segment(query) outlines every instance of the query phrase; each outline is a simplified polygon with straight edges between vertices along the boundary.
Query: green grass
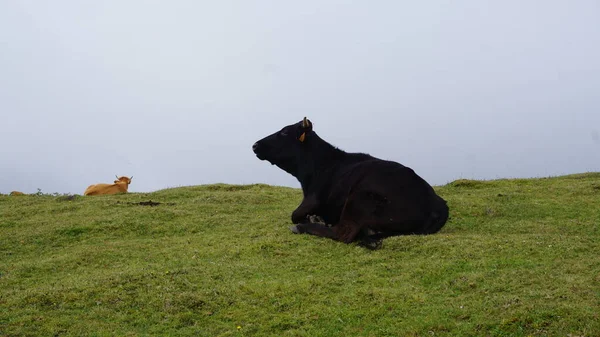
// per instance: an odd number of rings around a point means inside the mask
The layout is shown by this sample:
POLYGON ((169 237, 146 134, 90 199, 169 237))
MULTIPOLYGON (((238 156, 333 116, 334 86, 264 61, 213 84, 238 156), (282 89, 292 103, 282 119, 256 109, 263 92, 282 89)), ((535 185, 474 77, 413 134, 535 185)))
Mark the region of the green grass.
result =
POLYGON ((374 251, 308 235, 294 235, 288 230, 290 215, 301 200, 301 190, 263 185, 232 186, 223 184, 166 189, 152 193, 70 198, 54 195, 0 196, 0 336, 449 336, 600 336, 600 172, 559 177, 484 181, 460 180, 435 188, 449 203, 452 219, 436 235, 395 237, 384 240, 382 249, 374 251), (143 206, 134 203, 151 200, 164 203, 155 207, 143 206))

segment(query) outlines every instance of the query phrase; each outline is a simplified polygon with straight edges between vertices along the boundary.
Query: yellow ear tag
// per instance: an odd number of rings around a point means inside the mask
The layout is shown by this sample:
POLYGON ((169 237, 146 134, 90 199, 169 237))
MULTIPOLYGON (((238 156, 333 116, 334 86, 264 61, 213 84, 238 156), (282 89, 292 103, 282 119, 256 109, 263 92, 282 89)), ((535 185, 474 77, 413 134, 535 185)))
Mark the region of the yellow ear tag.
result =
POLYGON ((299 141, 302 142, 305 140, 305 133, 301 133, 303 134, 299 137, 299 141))

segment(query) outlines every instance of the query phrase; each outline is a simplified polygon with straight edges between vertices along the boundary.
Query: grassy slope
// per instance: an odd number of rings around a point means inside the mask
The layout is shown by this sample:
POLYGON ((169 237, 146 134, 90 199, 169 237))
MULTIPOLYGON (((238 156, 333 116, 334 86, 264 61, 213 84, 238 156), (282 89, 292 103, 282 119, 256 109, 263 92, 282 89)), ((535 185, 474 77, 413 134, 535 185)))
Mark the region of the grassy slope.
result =
POLYGON ((140 336, 145 335, 254 336, 452 336, 600 335, 600 172, 554 178, 483 181, 458 181, 436 188, 451 206, 451 219, 440 233, 430 236, 409 236, 386 239, 381 250, 373 251, 306 235, 294 235, 288 230, 290 214, 301 200, 300 190, 260 185, 239 186, 215 185, 176 188, 145 194, 67 198, 54 196, 0 196, 0 335, 140 336), (152 207, 126 203, 150 200, 171 203, 152 207))

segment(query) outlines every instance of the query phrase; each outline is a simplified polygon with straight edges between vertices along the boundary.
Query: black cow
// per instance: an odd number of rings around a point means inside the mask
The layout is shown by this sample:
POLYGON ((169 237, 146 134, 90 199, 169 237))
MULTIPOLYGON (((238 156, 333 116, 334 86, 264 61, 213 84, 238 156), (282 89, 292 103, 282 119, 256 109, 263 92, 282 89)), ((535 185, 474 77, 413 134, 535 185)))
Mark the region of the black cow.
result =
POLYGON ((305 117, 302 121, 285 127, 255 143, 252 148, 258 159, 267 161, 297 178, 301 185, 304 197, 300 205, 291 215, 292 223, 298 224, 289 228, 295 233, 306 233, 341 241, 345 243, 356 241, 370 248, 377 248, 385 237, 409 234, 430 234, 438 232, 446 223, 449 213, 446 201, 436 194, 433 188, 411 169, 396 162, 379 159, 365 153, 348 153, 333 146, 318 136, 312 127, 312 122, 305 117), (315 215, 321 218, 327 225, 320 224, 313 220, 315 215))

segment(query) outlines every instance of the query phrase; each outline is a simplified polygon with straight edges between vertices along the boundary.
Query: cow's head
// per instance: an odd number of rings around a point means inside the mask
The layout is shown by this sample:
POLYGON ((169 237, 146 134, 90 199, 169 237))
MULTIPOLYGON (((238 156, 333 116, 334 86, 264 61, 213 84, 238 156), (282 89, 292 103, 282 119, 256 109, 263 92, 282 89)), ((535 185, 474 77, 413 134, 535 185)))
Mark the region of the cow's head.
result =
POLYGON ((119 177, 115 175, 115 177, 118 179, 113 182, 116 184, 125 184, 129 185, 130 184, 133 177, 132 175, 131 178, 129 178, 125 176, 119 177))
POLYGON ((258 159, 262 160, 266 160, 282 169, 290 174, 295 175, 296 169, 307 144, 310 140, 313 133, 312 122, 305 117, 302 121, 284 127, 280 130, 260 140, 253 144, 252 148, 258 159))

